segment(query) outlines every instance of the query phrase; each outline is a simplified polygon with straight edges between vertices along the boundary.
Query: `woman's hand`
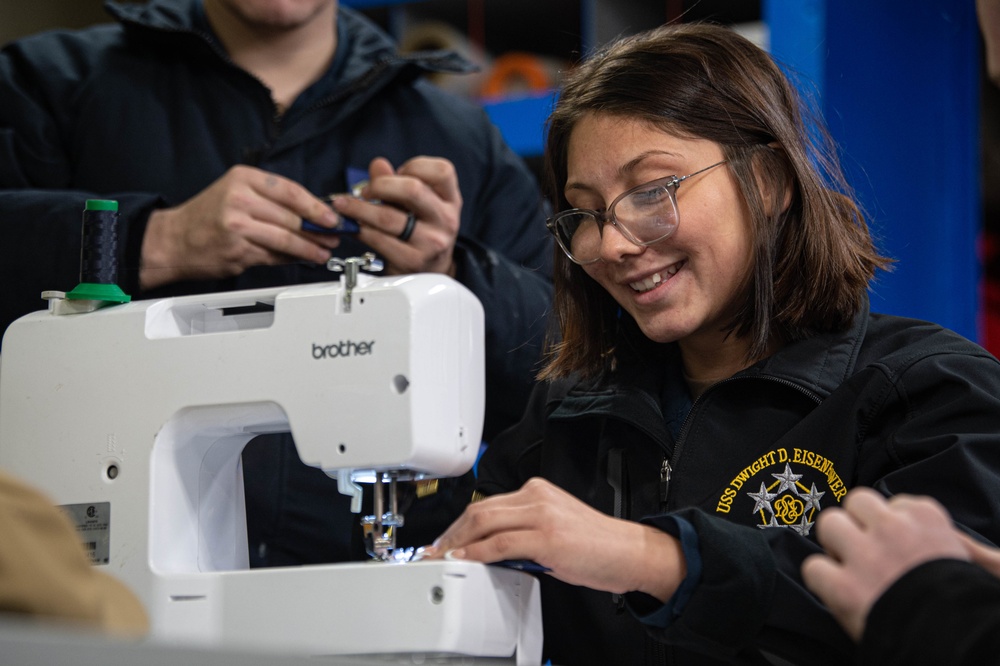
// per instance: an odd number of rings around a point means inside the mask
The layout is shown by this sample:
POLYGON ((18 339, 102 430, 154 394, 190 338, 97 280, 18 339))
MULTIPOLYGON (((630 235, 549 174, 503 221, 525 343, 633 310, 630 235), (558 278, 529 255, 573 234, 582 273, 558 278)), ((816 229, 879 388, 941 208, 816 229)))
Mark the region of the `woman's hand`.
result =
POLYGON ((549 569, 549 574, 567 583, 614 593, 641 591, 665 601, 674 593, 686 574, 686 566, 679 543, 675 538, 655 528, 611 517, 596 510, 543 478, 530 479, 519 491, 490 497, 470 505, 463 513, 428 550, 425 557, 452 557, 489 563, 507 560, 531 560, 549 569))

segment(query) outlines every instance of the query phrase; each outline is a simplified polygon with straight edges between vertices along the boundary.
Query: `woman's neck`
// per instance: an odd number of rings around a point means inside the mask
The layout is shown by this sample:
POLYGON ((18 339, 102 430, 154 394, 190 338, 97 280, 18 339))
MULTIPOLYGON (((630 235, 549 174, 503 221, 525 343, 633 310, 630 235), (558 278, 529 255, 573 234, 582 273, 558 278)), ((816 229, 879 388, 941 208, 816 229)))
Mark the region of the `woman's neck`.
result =
MULTIPOLYGON (((689 340, 678 341, 683 367, 684 377, 696 398, 710 386, 747 368, 759 359, 750 359, 749 354, 750 345, 748 340, 720 334, 721 340, 717 339, 712 344, 702 344, 689 340)), ((779 349, 780 345, 775 339, 768 344, 767 350, 762 358, 769 356, 779 349)))

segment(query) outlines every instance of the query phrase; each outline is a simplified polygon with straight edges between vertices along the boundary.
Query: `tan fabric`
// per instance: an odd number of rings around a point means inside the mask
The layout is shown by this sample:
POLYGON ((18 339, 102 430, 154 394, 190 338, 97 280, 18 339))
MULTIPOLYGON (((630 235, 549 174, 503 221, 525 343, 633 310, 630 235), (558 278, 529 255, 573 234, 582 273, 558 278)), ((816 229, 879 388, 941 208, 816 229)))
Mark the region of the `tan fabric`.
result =
POLYGON ((41 493, 0 470, 0 611, 85 624, 117 635, 140 636, 148 630, 148 617, 137 597, 119 581, 91 565, 88 557, 69 519, 41 493))

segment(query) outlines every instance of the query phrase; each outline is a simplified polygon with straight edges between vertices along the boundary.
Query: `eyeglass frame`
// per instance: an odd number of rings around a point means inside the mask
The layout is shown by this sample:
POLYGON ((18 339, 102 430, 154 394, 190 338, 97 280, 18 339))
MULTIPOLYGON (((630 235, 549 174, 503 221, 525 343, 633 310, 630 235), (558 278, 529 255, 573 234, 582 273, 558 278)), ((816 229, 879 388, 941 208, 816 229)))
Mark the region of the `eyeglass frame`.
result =
POLYGON ((638 246, 647 247, 665 239, 673 234, 679 224, 680 213, 676 198, 676 192, 681 182, 721 165, 726 164, 729 160, 723 160, 682 177, 674 175, 652 180, 629 189, 617 196, 607 208, 604 214, 592 209, 574 208, 563 211, 546 220, 546 227, 570 261, 580 265, 589 265, 600 260, 599 256, 587 261, 581 261, 575 258, 567 247, 560 235, 557 225, 560 219, 571 215, 586 214, 592 215, 599 223, 598 232, 603 239, 603 226, 609 223, 617 229, 628 241, 638 246), (615 206, 622 200, 629 196, 661 181, 667 181, 664 185, 668 192, 677 217, 677 224, 667 233, 653 240, 643 242, 638 240, 614 215, 615 206))

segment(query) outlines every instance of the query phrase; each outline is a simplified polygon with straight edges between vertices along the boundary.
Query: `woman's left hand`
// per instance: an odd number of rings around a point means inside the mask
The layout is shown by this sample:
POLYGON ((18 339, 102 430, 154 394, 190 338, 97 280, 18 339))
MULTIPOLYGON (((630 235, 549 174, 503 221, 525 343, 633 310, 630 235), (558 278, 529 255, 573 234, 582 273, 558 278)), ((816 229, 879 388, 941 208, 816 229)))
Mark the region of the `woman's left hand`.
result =
POLYGON ((489 497, 470 505, 425 554, 425 558, 440 558, 449 553, 451 557, 488 563, 509 560, 530 560, 549 569, 549 574, 567 583, 614 593, 641 591, 665 601, 674 593, 686 574, 686 566, 678 540, 655 528, 611 517, 594 509, 560 488, 541 478, 532 478, 518 491, 489 497))

